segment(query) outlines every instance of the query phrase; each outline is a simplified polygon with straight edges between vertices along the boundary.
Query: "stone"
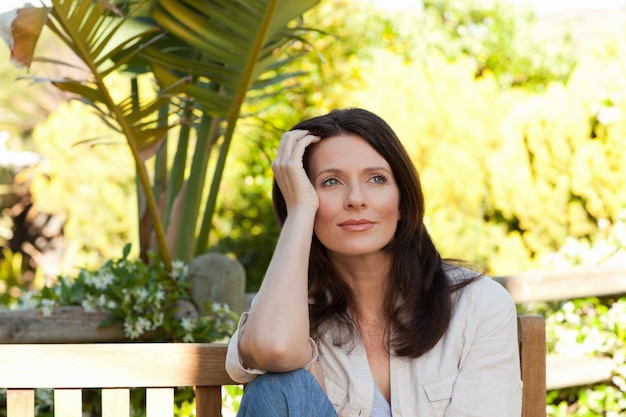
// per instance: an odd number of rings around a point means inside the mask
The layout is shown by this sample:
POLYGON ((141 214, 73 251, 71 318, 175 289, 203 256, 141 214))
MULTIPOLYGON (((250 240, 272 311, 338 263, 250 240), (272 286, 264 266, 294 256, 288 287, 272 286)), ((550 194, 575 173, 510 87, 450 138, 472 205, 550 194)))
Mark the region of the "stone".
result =
POLYGON ((243 312, 245 296, 245 286, 246 274, 243 265, 236 260, 218 252, 210 252, 199 256, 191 260, 188 266, 188 280, 190 284, 190 291, 192 300, 197 306, 202 315, 205 311, 205 302, 227 304, 231 310, 239 314, 243 312))

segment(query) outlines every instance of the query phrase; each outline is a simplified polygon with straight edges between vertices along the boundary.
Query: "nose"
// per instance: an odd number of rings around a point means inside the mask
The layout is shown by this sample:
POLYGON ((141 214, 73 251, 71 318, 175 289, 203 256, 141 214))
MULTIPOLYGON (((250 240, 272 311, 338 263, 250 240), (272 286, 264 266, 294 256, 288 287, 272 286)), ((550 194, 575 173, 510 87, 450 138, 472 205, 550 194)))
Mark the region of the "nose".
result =
POLYGON ((346 196, 344 206, 347 209, 362 208, 366 206, 366 200, 365 195, 362 188, 359 183, 354 185, 351 185, 346 188, 346 196))

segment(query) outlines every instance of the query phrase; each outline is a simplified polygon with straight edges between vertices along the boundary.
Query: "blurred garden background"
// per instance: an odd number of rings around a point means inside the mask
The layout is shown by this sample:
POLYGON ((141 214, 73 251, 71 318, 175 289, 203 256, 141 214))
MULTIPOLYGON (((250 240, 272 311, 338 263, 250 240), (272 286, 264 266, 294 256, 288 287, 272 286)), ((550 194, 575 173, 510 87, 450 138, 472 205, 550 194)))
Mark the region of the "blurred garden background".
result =
MULTIPOLYGON (((219 252, 239 261, 246 270, 246 293, 258 289, 278 233, 271 202, 271 163, 280 135, 301 119, 344 107, 364 107, 381 115, 397 132, 419 169, 426 197, 428 226, 444 257, 466 259, 498 277, 527 271, 626 265, 626 8, 563 10, 538 16, 528 4, 501 0, 427 0, 394 8, 360 0, 323 0, 304 13, 288 46, 296 57, 271 70, 275 79, 273 83, 258 83, 247 94, 239 113, 206 240, 199 245, 206 251, 219 252)), ((24 295, 79 276, 81 270, 96 270, 111 259, 138 259, 140 246, 136 167, 127 143, 89 106, 45 82, 36 83, 19 77, 54 77, 68 74, 57 66, 35 61, 28 72, 13 67, 5 49, 0 64, 0 296, 4 308, 15 308, 24 295)), ((519 306, 522 313, 542 313, 547 321, 549 350, 560 352, 571 350, 611 358, 615 364, 611 379, 599 384, 549 391, 547 401, 549 416, 617 416, 626 414, 626 297, 616 295, 519 306)), ((74 60, 45 29, 35 54, 52 55, 69 63, 74 60)), ((118 95, 129 94, 129 74, 121 70, 109 76, 109 88, 118 95)), ((137 80, 143 91, 152 89, 155 81, 148 72, 137 80)), ((207 159, 209 173, 220 161, 217 152, 207 159)), ((202 128, 191 122, 190 144, 196 140, 193 132, 202 128)), ((197 193, 207 195, 211 186, 208 181, 197 193)), ((147 174, 158 176, 157 163, 147 174)), ((173 149, 165 163, 172 165, 173 149)))

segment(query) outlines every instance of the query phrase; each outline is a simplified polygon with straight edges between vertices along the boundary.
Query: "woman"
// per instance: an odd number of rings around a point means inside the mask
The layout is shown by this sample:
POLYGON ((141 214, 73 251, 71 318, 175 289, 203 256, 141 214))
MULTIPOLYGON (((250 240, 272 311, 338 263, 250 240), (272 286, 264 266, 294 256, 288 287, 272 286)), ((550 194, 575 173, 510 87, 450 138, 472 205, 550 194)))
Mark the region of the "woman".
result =
POLYGON ((233 379, 248 384, 240 407, 239 416, 469 416, 518 417, 521 413, 521 388, 514 302, 499 284, 452 263, 443 261, 424 225, 424 201, 418 175, 399 139, 383 119, 363 109, 345 109, 301 122, 283 135, 272 168, 275 174, 274 205, 282 230, 264 280, 248 314, 244 314, 228 349, 227 369, 233 379))

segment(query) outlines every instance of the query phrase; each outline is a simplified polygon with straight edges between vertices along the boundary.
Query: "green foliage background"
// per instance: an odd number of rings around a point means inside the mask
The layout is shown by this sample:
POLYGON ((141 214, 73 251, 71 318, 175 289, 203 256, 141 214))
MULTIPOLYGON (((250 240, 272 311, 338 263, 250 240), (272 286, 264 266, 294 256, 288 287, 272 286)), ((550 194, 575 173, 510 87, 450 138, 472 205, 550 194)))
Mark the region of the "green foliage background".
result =
POLYGON ((118 135, 100 122, 99 118, 86 109, 84 105, 76 101, 61 105, 45 122, 34 129, 33 141, 38 151, 45 156, 44 161, 33 169, 31 191, 34 203, 52 213, 64 213, 67 219, 64 230, 68 244, 65 267, 68 272, 83 266, 97 266, 105 259, 118 256, 125 244, 129 242, 136 242, 136 219, 137 205, 135 196, 134 163, 127 148, 118 135))
MULTIPOLYGON (((262 249, 270 254, 276 231, 273 221, 258 221, 259 207, 269 207, 269 162, 281 133, 302 118, 338 107, 355 106, 369 108, 387 119, 400 136, 419 169, 426 194, 429 226, 445 256, 467 259, 485 267, 492 274, 503 275, 543 266, 542 257, 559 249, 567 238, 587 239, 598 230, 598 220, 616 221, 626 206, 624 194, 619 192, 624 180, 624 153, 613 151, 623 145, 626 128, 624 119, 607 117, 625 111, 625 90, 618 71, 624 71, 624 47, 618 42, 624 32, 614 27, 614 33, 590 34, 589 47, 576 49, 564 41, 556 54, 558 36, 547 48, 514 49, 533 30, 533 20, 525 14, 518 15, 515 27, 526 27, 516 37, 507 32, 508 48, 503 49, 504 40, 490 42, 474 52, 462 46, 472 40, 445 33, 447 49, 442 48, 436 20, 430 13, 397 17, 378 14, 375 20, 371 11, 342 7, 342 1, 328 2, 308 16, 312 27, 325 27, 338 38, 322 34, 311 42, 318 47, 310 62, 302 65, 311 74, 298 85, 267 101, 248 103, 246 125, 240 130, 242 151, 233 152, 229 184, 253 184, 243 190, 254 191, 253 206, 247 211, 241 195, 232 188, 222 195, 222 212, 227 224, 222 236, 248 246, 234 251, 249 267, 249 289, 254 289, 260 281, 268 257, 248 259, 239 255, 262 249), (520 64, 513 67, 485 64, 490 56, 507 55, 520 64), (424 40, 407 28, 432 28, 432 41, 424 40), (530 84, 515 86, 505 80, 520 79, 516 72, 526 73, 530 84), (250 233, 246 218, 256 224, 255 233, 250 233), (451 50, 468 52, 451 59, 451 50), (541 58, 533 61, 531 52, 541 58)), ((506 11, 495 8, 478 14, 495 16, 506 11)), ((465 15, 458 2, 456 12, 465 15)), ((507 22, 513 18, 506 14, 502 19, 507 22)))

